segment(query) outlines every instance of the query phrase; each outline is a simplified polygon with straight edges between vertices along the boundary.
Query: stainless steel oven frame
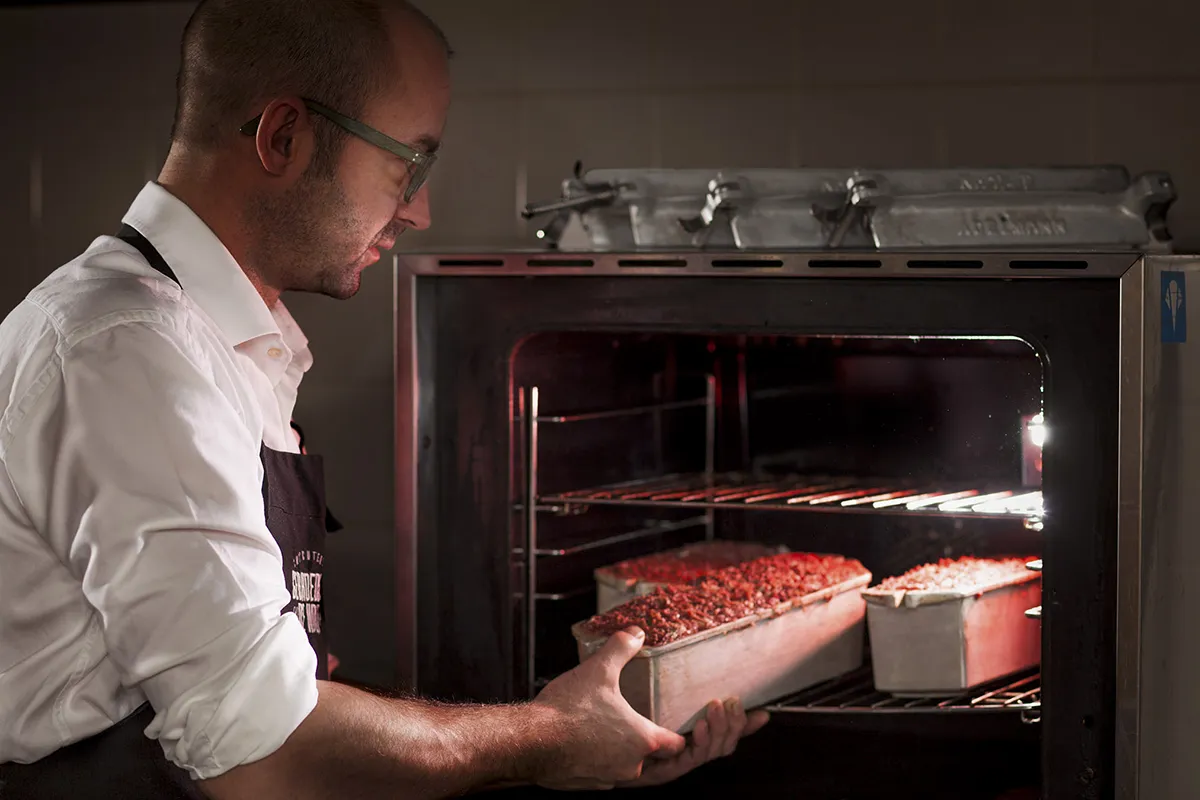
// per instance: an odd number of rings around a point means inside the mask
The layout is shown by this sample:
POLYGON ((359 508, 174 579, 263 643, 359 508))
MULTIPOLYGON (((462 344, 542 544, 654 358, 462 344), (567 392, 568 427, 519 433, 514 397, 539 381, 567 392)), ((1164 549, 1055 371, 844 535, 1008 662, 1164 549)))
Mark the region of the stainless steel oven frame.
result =
MULTIPOLYGON (((413 254, 398 257, 395 266, 395 367, 397 688, 418 688, 418 530, 437 524, 417 502, 420 472, 434 469, 429 442, 418 424, 440 399, 419 384, 420 365, 433 357, 429 321, 418 316, 418 284, 444 276, 602 276, 782 278, 991 280, 1020 281, 1102 280, 1119 282, 1119 396, 1097 397, 1095 402, 1118 404, 1115 636, 1114 759, 1110 797, 1126 800, 1200 796, 1200 762, 1194 756, 1200 741, 1194 721, 1200 712, 1200 639, 1193 634, 1200 619, 1200 346, 1176 333, 1187 314, 1186 283, 1200 286, 1200 256, 1155 256, 1126 253, 802 252, 771 253, 719 252, 554 253, 534 252, 413 254), (1166 319, 1174 305, 1175 324, 1166 319)), ((1101 796, 1088 789, 1089 776, 1080 775, 1080 797, 1101 796)), ((1091 724, 1081 719, 1081 736, 1091 724)))

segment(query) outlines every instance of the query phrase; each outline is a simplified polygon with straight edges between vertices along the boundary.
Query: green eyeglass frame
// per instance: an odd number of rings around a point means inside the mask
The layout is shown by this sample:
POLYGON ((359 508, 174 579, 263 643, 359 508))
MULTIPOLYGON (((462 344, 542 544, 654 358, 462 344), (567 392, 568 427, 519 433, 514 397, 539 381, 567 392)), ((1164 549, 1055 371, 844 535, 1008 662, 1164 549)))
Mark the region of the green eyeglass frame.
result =
MULTIPOLYGON (((425 182, 436 159, 436 154, 419 151, 410 146, 398 141, 359 121, 344 115, 317 102, 306 98, 302 98, 308 110, 321 116, 351 134, 405 161, 409 166, 409 179, 404 194, 404 202, 409 203, 425 182)), ((261 114, 239 128, 239 133, 254 136, 262 116, 261 114)))

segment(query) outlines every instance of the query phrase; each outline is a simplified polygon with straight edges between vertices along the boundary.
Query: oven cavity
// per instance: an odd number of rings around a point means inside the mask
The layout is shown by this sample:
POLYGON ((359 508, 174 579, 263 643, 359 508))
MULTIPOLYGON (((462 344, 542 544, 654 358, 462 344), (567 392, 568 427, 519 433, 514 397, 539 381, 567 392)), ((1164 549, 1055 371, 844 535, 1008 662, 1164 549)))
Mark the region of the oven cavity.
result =
MULTIPOLYGON (((1053 425, 1043 414, 1043 362, 1031 344, 1012 336, 861 336, 557 331, 536 334, 523 340, 511 355, 511 562, 515 672, 528 695, 577 662, 583 649, 571 632, 594 615, 673 584, 702 579, 705 548, 715 553, 712 569, 784 552, 832 554, 858 560, 870 572, 872 585, 942 559, 1022 559, 1029 571, 1011 582, 1040 589, 1042 498, 1041 450, 1053 425), (639 579, 636 564, 653 564, 654 575, 639 579), (664 578, 678 557, 680 581, 664 578)), ((925 591, 918 615, 885 593, 863 603, 863 586, 854 588, 858 618, 875 613, 869 636, 864 623, 853 628, 862 646, 830 676, 806 667, 807 650, 778 646, 813 680, 764 699, 778 717, 810 720, 857 717, 874 724, 897 720, 992 715, 1032 724, 1040 718, 1040 592, 1005 590, 933 601, 925 591), (963 650, 979 651, 990 633, 984 622, 1024 648, 1017 658, 970 658, 963 650)), ((652 652, 639 666, 651 680, 659 656, 652 652)), ((724 651, 712 656, 734 670, 738 661, 724 651)), ((691 719, 681 709, 667 709, 666 719, 691 719)), ((774 687, 789 684, 774 674, 774 687)))

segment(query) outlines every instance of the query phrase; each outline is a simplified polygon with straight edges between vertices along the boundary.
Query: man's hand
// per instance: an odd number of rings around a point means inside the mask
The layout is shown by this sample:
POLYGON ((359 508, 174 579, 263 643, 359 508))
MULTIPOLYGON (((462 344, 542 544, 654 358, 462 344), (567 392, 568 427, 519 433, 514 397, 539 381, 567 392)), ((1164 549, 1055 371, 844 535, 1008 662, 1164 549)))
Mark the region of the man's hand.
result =
POLYGON ((645 764, 640 778, 619 785, 626 787, 639 787, 660 785, 676 779, 704 764, 715 759, 733 754, 740 739, 754 733, 763 727, 770 717, 765 710, 755 710, 746 715, 738 699, 730 698, 723 703, 713 700, 706 709, 706 716, 697 722, 691 734, 691 740, 683 752, 669 758, 652 754, 645 764))
POLYGON ((611 789, 619 782, 637 779, 641 774, 643 761, 653 752, 668 758, 685 752, 686 742, 682 736, 655 725, 634 711, 620 693, 619 678, 623 668, 641 648, 645 636, 640 630, 633 628, 613 635, 597 653, 547 685, 533 703, 551 711, 563 736, 557 758, 548 759, 534 779, 540 786, 556 789, 611 789))
POLYGON ((759 729, 766 721, 766 714, 758 711, 747 718, 738 701, 714 702, 695 729, 690 746, 682 736, 656 725, 635 712, 620 693, 619 678, 623 668, 641 648, 645 635, 636 628, 614 634, 596 654, 550 683, 534 701, 563 720, 565 735, 559 757, 544 765, 535 782, 553 789, 604 789, 622 785, 654 785, 670 781, 715 758, 732 753, 739 739, 759 729))

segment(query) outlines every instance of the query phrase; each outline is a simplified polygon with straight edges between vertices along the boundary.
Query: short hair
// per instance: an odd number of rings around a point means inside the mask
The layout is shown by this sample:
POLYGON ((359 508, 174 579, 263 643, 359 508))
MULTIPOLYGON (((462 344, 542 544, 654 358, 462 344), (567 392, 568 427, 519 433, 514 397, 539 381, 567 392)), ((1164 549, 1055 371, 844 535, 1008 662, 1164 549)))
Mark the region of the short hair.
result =
MULTIPOLYGON (((395 80, 391 46, 383 17, 384 7, 405 8, 436 35, 451 54, 444 32, 427 16, 403 0, 201 0, 189 20, 183 34, 172 140, 200 149, 213 149, 237 132, 238 128, 264 109, 258 107, 270 98, 288 94, 308 97, 356 118, 362 114, 369 101, 395 80)), ((335 154, 346 135, 339 127, 321 122, 313 124, 318 146, 317 159, 325 161, 335 154)))

